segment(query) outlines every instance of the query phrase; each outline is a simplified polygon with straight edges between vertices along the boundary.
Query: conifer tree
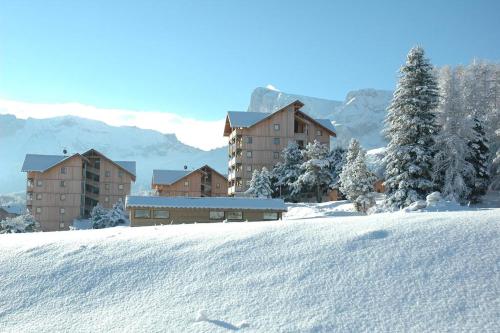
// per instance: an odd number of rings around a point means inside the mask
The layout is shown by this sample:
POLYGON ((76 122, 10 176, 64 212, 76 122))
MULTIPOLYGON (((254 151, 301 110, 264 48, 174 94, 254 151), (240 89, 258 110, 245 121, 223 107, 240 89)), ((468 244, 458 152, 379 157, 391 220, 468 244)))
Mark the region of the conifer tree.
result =
POLYGON ((386 203, 389 207, 400 208, 410 205, 412 202, 423 199, 435 188, 432 179, 432 162, 434 155, 434 137, 438 131, 435 116, 435 110, 438 104, 439 93, 436 80, 433 74, 433 68, 429 61, 424 55, 424 50, 420 47, 413 47, 408 54, 405 65, 400 69, 400 78, 387 113, 385 133, 389 141, 386 158, 386 179, 385 184, 387 196, 386 203))
POLYGON ((251 196, 261 198, 270 198, 272 194, 271 181, 271 176, 267 168, 263 167, 261 171, 255 169, 253 172, 252 177, 249 188, 245 193, 251 196))
POLYGON ((292 142, 281 152, 282 161, 278 162, 272 171, 272 176, 275 180, 275 186, 277 187, 281 197, 288 201, 298 200, 299 194, 294 190, 293 183, 296 182, 300 174, 300 167, 303 162, 302 154, 296 142, 292 142))

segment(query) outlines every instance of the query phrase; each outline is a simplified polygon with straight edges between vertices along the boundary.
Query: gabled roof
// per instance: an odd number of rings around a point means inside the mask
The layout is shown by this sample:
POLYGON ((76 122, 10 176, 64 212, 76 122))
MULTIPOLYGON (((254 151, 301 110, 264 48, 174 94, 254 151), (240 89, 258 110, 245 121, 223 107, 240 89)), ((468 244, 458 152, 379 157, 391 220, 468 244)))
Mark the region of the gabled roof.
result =
POLYGON ((26 154, 21 171, 24 172, 28 172, 32 171, 39 172, 44 172, 49 169, 61 163, 62 162, 75 156, 82 156, 79 154, 75 154, 70 156, 60 155, 52 155, 30 154, 26 154))
POLYGON ((267 199, 253 198, 231 197, 171 197, 149 196, 127 196, 125 204, 126 208, 133 207, 137 208, 141 207, 170 208, 189 208, 212 209, 230 209, 253 210, 262 210, 285 211, 287 210, 285 203, 282 199, 267 199))
POLYGON ((201 169, 206 167, 210 169, 214 172, 218 174, 222 177, 227 179, 227 176, 220 173, 208 165, 204 165, 194 170, 153 170, 153 176, 152 183, 158 185, 170 185, 193 173, 198 171, 201 169))
POLYGON ((32 171, 37 172, 44 172, 73 157, 78 156, 83 159, 87 160, 84 155, 92 151, 113 163, 126 172, 132 175, 132 176, 135 181, 136 173, 136 161, 113 161, 108 158, 104 155, 92 149, 82 155, 78 153, 74 154, 70 156, 62 155, 53 155, 31 154, 26 154, 21 171, 24 172, 28 172, 32 171))
POLYGON ((315 119, 302 112, 298 110, 304 105, 301 101, 297 100, 275 111, 270 113, 256 112, 234 111, 228 111, 226 119, 226 126, 224 135, 227 136, 227 127, 234 128, 248 128, 253 126, 261 122, 266 119, 271 117, 275 114, 293 105, 297 107, 297 112, 299 112, 312 121, 315 122, 327 130, 333 135, 335 136, 335 130, 330 120, 326 119, 315 119))
POLYGON ((136 179, 136 162, 134 161, 114 161, 110 159, 106 156, 98 151, 94 149, 90 149, 81 155, 86 156, 92 153, 93 153, 111 162, 111 163, 115 165, 119 168, 128 173, 132 176, 132 180, 135 181, 136 179))
POLYGON ((164 185, 170 185, 178 181, 191 173, 193 171, 181 170, 153 170, 153 178, 152 180, 153 184, 164 185))

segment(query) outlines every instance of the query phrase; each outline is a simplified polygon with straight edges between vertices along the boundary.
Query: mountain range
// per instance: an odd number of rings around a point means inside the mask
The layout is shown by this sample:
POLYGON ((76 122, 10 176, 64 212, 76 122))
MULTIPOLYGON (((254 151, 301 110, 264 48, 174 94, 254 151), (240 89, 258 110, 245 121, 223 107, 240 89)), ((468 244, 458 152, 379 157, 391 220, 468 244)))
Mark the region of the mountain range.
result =
MULTIPOLYGON (((133 189, 134 193, 149 189, 153 169, 182 169, 185 165, 189 169, 194 169, 204 164, 208 164, 223 174, 227 172, 227 147, 206 151, 181 143, 174 134, 164 134, 157 131, 125 126, 118 127, 82 117, 68 116, 43 119, 20 119, 8 114, 0 114, 0 193, 25 191, 25 175, 20 170, 26 153, 49 154, 61 154, 64 148, 70 153, 83 152, 92 147, 115 160, 137 160, 137 181, 133 189)), ((331 140, 333 145, 346 146, 352 137, 358 138, 365 149, 384 147, 386 143, 381 133, 386 108, 392 95, 389 91, 367 89, 350 92, 344 102, 291 94, 265 88, 256 88, 252 94, 248 111, 271 112, 292 101, 299 99, 305 104, 302 110, 316 118, 329 118, 337 129, 337 138, 331 140)))

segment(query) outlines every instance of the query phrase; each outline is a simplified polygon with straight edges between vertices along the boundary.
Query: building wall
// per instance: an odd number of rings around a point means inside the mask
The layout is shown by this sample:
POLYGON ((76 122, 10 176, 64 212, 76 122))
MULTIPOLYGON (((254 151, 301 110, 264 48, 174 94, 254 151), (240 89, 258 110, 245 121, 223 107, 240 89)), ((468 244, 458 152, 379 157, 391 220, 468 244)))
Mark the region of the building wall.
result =
POLYGON ((124 171, 106 158, 100 158, 100 173, 99 177, 100 181, 99 188, 100 186, 98 201, 105 208, 111 208, 117 201, 121 200, 125 203, 125 197, 130 194, 131 190, 132 176, 128 173, 124 171), (120 189, 120 185, 122 185, 123 189, 120 189))
POLYGON ((47 231, 66 230, 75 218, 80 217, 81 211, 82 189, 82 165, 83 161, 81 157, 75 156, 52 168, 43 173, 39 172, 29 172, 27 175, 28 180, 27 189, 27 207, 31 213, 40 224, 42 230, 47 231), (65 174, 60 171, 63 168, 67 169, 65 174), (61 181, 64 181, 64 186, 61 186, 61 181), (38 181, 42 182, 40 187, 38 181), (32 178, 32 182, 28 181, 32 178))
MULTIPOLYGON (((163 185, 153 184, 153 189, 158 190, 158 195, 168 197, 180 196, 199 197, 202 195, 201 191, 202 171, 197 171, 187 175, 187 176, 170 185, 163 185)), ((227 179, 212 170, 212 176, 211 185, 212 191, 211 196, 227 196, 227 191, 228 185, 227 179), (217 188, 217 184, 219 184, 220 188, 217 188)))
MULTIPOLYGON (((249 210, 227 209, 223 210, 217 209, 213 209, 171 208, 130 208, 129 210, 131 226, 147 226, 164 224, 200 223, 210 223, 221 222, 225 219, 210 220, 210 211, 223 211, 227 212, 232 211, 242 211, 243 215, 242 221, 263 221, 263 215, 265 211, 261 210, 249 210), (146 209, 150 211, 150 215, 152 218, 154 210, 169 210, 169 218, 165 219, 157 219, 151 218, 147 219, 134 217, 135 211, 138 209, 146 209)), ((283 217, 281 212, 276 212, 279 218, 283 217)))
POLYGON ((277 112, 271 117, 249 128, 241 128, 233 129, 229 142, 229 151, 230 157, 228 166, 229 178, 229 188, 228 193, 231 195, 237 192, 242 193, 248 189, 248 183, 251 179, 253 170, 265 167, 270 171, 281 159, 281 152, 291 142, 303 141, 304 146, 316 140, 330 147, 330 135, 324 129, 313 122, 306 119, 303 120, 307 125, 307 133, 295 133, 294 123, 295 123, 296 112, 295 107, 292 105, 287 108, 279 112, 277 112), (279 124, 279 130, 275 130, 275 124, 279 124), (246 155, 251 150, 251 157, 246 155), (249 143, 249 137, 251 137, 251 143, 249 143), (232 139, 236 136, 236 140, 232 139), (236 155, 233 159, 232 155, 236 155))
POLYGON ((18 214, 10 213, 6 211, 2 208, 0 208, 0 221, 2 221, 8 218, 12 218, 18 216, 18 214))

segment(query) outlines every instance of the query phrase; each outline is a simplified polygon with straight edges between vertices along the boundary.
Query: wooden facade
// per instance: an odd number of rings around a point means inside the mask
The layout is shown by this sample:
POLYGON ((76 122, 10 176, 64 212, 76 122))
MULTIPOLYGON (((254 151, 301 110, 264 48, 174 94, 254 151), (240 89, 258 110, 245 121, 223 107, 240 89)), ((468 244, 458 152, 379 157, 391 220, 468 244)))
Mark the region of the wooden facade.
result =
POLYGON ((330 147, 330 137, 335 135, 332 129, 326 127, 299 110, 303 105, 300 101, 296 101, 271 114, 267 117, 248 127, 241 127, 231 124, 231 120, 227 116, 224 133, 229 139, 228 155, 229 159, 228 166, 228 195, 241 195, 248 189, 252 174, 255 169, 261 170, 264 166, 270 171, 281 158, 281 152, 291 142, 296 142, 301 148, 316 140, 330 147))
POLYGON ((152 184, 152 188, 159 196, 172 197, 178 196, 201 197, 222 197, 227 196, 228 181, 226 177, 207 165, 206 165, 191 172, 186 172, 186 175, 177 179, 171 183, 162 182, 157 180, 153 176, 152 184))
POLYGON ((40 224, 42 231, 68 230, 74 219, 88 217, 93 207, 99 202, 104 208, 110 208, 119 200, 125 200, 126 195, 130 194, 131 182, 135 180, 135 175, 124 169, 93 149, 83 154, 76 154, 63 159, 45 170, 35 171, 27 171, 27 191, 26 202, 28 210, 40 224))

